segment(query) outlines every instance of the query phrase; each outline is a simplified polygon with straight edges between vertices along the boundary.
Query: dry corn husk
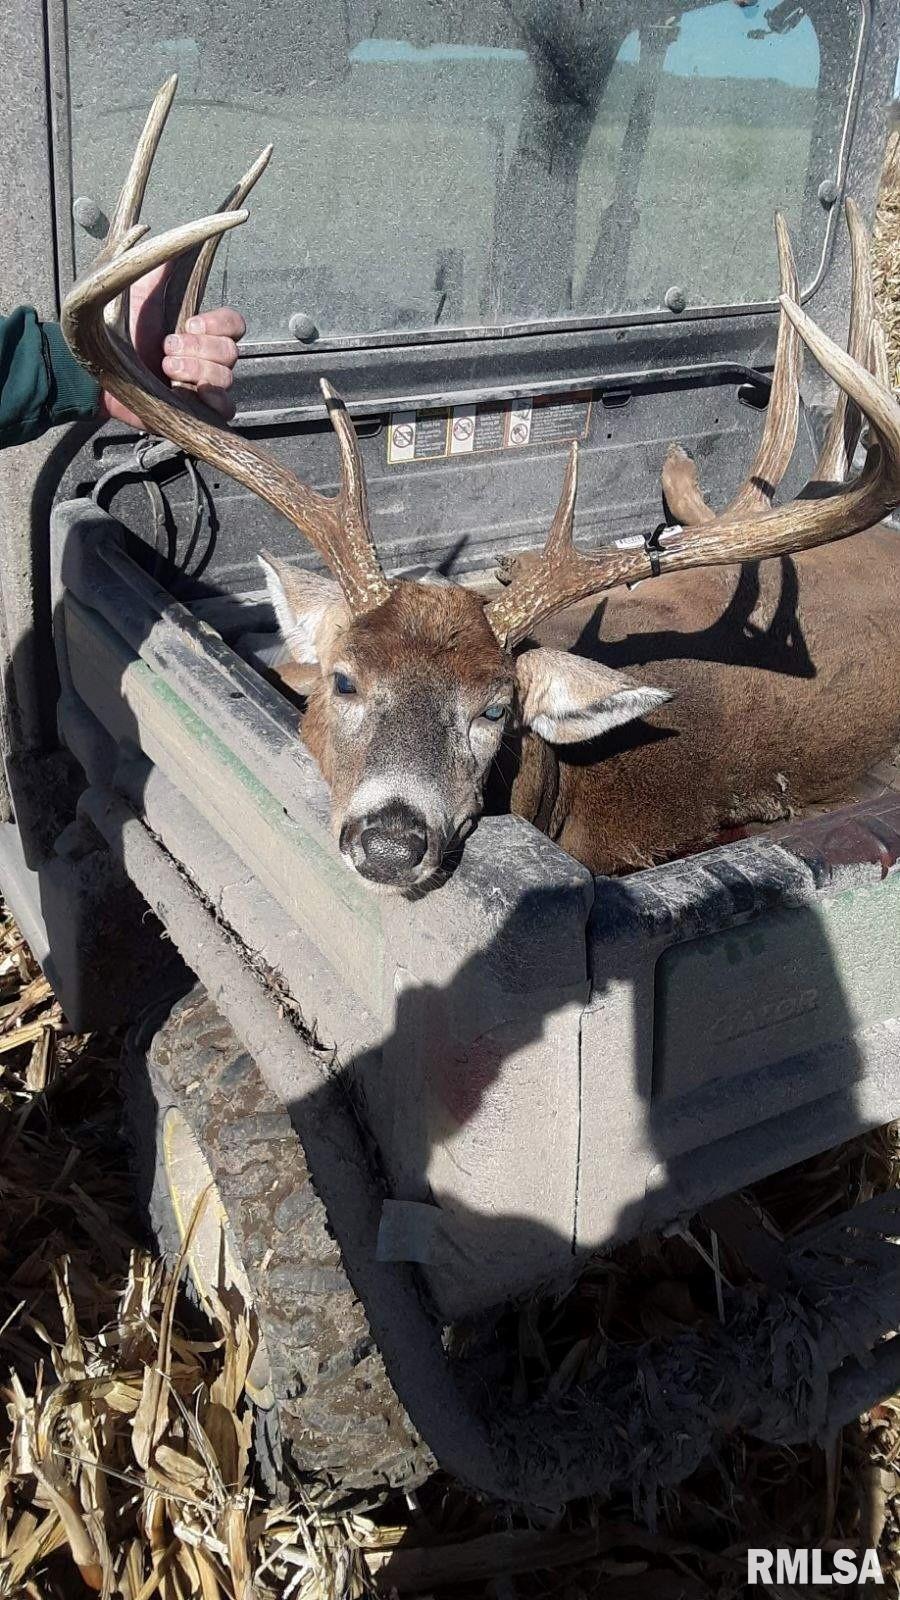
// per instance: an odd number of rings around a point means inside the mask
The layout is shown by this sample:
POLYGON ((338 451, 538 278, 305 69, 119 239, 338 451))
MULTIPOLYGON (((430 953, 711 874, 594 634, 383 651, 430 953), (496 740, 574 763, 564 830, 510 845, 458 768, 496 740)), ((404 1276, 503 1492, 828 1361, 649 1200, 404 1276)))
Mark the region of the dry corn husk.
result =
POLYGON ((895 388, 900 387, 900 131, 894 130, 889 136, 873 235, 872 253, 874 282, 878 312, 887 337, 889 362, 895 388))
POLYGON ((111 1597, 218 1600, 295 1594, 307 1600, 343 1593, 345 1563, 363 1561, 339 1514, 324 1519, 311 1505, 269 1506, 255 1492, 251 1476, 251 1421, 244 1383, 254 1353, 251 1320, 233 1292, 217 1302, 219 1323, 210 1339, 188 1330, 180 1315, 177 1262, 166 1266, 137 1246, 126 1153, 120 1145, 116 1077, 117 1043, 70 1038, 58 1007, 9 919, 0 920, 0 1051, 10 1041, 0 1092, 0 1544, 0 1595, 54 1595, 87 1591, 111 1597))

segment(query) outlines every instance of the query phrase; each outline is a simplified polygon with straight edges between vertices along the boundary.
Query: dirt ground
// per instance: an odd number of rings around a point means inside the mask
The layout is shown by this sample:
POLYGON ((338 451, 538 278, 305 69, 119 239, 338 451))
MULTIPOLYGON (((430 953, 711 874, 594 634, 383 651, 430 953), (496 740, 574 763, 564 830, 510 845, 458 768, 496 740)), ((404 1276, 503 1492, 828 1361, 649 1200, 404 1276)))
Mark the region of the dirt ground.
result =
MULTIPOLYGON (((177 1285, 178 1263, 156 1262, 146 1250, 131 1201, 127 1153, 120 1139, 116 1039, 74 1038, 11 920, 0 920, 0 1387, 0 1596, 73 1597, 98 1593, 133 1600, 268 1596, 329 1600, 367 1594, 583 1600, 601 1594, 612 1600, 727 1600, 743 1591, 747 1546, 878 1545, 889 1593, 900 1591, 900 1396, 888 1400, 838 1438, 831 1451, 776 1449, 736 1435, 717 1459, 660 1504, 655 1532, 636 1524, 629 1503, 579 1502, 535 1527, 510 1511, 483 1505, 440 1476, 416 1495, 348 1504, 302 1492, 288 1507, 271 1503, 254 1488, 245 1379, 252 1351, 247 1317, 223 1306, 218 1326, 202 1339, 191 1328, 177 1285)), ((707 1262, 683 1239, 630 1245, 574 1295, 508 1319, 524 1392, 549 1380, 565 1393, 588 1358, 601 1361, 609 1340, 626 1341, 699 1325, 714 1301, 715 1285, 707 1262)), ((900 1139, 890 1127, 771 1180, 759 1198, 784 1237, 899 1181, 900 1139)), ((900 378, 900 149, 896 135, 889 149, 874 245, 877 290, 896 380, 900 378)))

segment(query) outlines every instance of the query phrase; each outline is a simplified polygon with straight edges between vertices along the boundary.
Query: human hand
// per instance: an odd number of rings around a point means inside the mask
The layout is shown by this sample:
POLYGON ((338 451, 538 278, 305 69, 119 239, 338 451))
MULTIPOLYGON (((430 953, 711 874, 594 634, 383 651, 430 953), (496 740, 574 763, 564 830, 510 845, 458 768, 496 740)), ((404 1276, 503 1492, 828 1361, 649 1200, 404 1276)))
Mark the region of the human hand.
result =
MULTIPOLYGON (((237 342, 247 330, 243 317, 231 308, 223 308, 199 313, 189 320, 184 334, 163 336, 165 284, 172 269, 168 263, 147 274, 132 286, 130 298, 130 333, 136 353, 153 374, 179 382, 227 421, 234 415, 235 406, 230 393, 238 352, 237 342)), ((142 425, 139 418, 108 392, 103 392, 100 404, 104 415, 140 429, 142 425)))

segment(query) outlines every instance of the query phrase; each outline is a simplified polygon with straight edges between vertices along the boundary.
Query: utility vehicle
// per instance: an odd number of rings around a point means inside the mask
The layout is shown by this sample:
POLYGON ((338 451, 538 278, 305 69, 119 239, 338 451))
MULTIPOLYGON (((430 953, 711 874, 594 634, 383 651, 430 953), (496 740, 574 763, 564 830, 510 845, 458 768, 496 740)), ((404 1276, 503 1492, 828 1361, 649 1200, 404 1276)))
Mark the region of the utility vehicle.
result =
MULTIPOLYGON (((252 1375, 260 1465, 273 1482, 296 1470, 341 1486, 414 1485, 439 1464, 482 1491, 535 1505, 632 1482, 677 1483, 735 1423, 777 1440, 824 1435, 900 1382, 896 1199, 888 1195, 781 1246, 738 1193, 752 1182, 900 1114, 900 770, 887 760, 842 807, 619 879, 594 876, 521 818, 483 817, 443 886, 415 900, 378 896, 341 861, 321 776, 297 736, 297 710, 265 673, 278 648, 256 552, 315 562, 275 511, 170 445, 111 425, 70 429, 1 458, 3 714, 0 884, 75 1028, 130 1025, 124 1083, 138 1178, 159 1243, 176 1250, 202 1193, 214 1187, 187 1254, 195 1294, 208 1305, 229 1281, 252 1307, 258 1339, 252 1375), (492 1329, 497 1306, 562 1289, 608 1245, 697 1215, 748 1262, 752 1285, 723 1294, 721 1329, 623 1351, 565 1400, 514 1405, 492 1329)), ((644 542, 660 524, 659 468, 672 438, 689 445, 713 500, 725 504, 752 454, 769 396, 778 322, 771 215, 785 212, 796 244, 802 300, 824 331, 843 341, 850 273, 840 202, 851 193, 872 218, 900 20, 897 1, 600 5, 597 0, 459 0, 438 10, 417 0, 298 7, 114 6, 107 0, 8 0, 0 24, 0 137, 8 199, 0 246, 2 294, 55 317, 73 280, 94 258, 153 92, 174 69, 181 85, 144 208, 156 229, 209 211, 230 174, 272 139, 277 156, 253 200, 253 225, 221 246, 208 288, 247 312, 236 426, 322 490, 334 491, 338 459, 318 380, 324 373, 345 396, 359 436, 380 556, 392 576, 433 569, 474 584, 502 557, 539 545, 554 512, 569 444, 580 441, 579 543, 644 542)), ((794 491, 814 463, 835 396, 808 361, 794 491)))

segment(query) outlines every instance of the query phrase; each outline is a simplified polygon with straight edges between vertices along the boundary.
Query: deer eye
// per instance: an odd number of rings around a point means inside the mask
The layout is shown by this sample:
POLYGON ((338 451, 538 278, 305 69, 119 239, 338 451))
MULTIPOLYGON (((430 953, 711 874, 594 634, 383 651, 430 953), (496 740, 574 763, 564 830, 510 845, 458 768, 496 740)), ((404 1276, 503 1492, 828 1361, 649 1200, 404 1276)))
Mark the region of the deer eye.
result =
POLYGON ((481 714, 486 720, 493 722, 498 722, 504 718, 507 712, 508 708, 505 703, 499 703, 487 707, 481 714))
POLYGON ((347 674, 338 671, 333 674, 333 682, 335 691, 338 695, 345 696, 351 696, 357 693, 356 685, 353 681, 347 674))

